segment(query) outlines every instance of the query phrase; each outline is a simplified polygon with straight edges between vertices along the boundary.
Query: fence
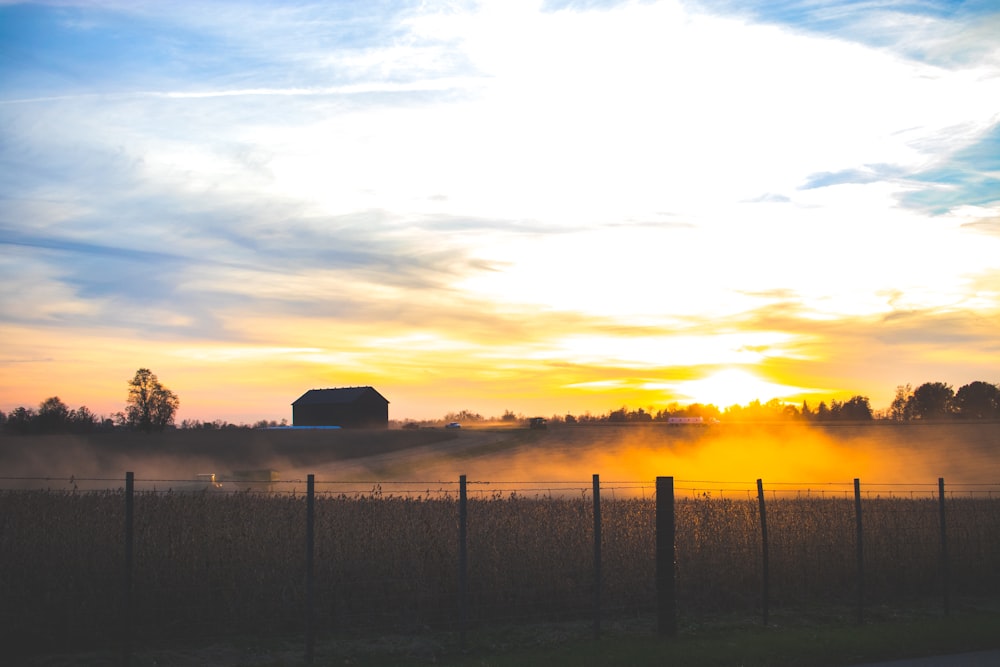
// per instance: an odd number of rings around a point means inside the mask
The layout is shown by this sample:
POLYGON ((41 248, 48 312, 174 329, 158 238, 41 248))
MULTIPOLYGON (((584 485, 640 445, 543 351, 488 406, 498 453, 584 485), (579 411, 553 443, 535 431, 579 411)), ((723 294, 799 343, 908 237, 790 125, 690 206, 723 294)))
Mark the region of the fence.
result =
POLYGON ((115 490, 81 491, 79 487, 123 480, 5 480, 9 486, 29 481, 66 490, 0 492, 0 550, 5 576, 0 588, 0 618, 15 652, 45 647, 119 644, 126 663, 134 642, 167 637, 243 633, 302 634, 305 659, 312 662, 317 636, 384 630, 453 632, 463 646, 468 633, 488 625, 585 618, 598 636, 606 619, 653 615, 657 633, 676 635, 680 619, 749 610, 766 624, 773 609, 824 605, 848 608, 859 623, 873 604, 932 604, 948 612, 953 595, 998 595, 1000 583, 1000 485, 897 485, 752 483, 676 480, 602 483, 597 474, 590 482, 428 482, 367 483, 305 480, 266 483, 263 488, 227 492, 213 480, 137 480, 130 472, 115 490))

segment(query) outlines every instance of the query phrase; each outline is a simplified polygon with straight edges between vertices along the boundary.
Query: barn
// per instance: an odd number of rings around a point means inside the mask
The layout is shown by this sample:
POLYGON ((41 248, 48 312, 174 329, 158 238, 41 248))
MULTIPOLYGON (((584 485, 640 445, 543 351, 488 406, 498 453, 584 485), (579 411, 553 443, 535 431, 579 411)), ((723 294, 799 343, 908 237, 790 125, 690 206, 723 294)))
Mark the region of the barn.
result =
POLYGON ((313 389, 308 391, 292 403, 292 418, 293 426, 338 426, 344 428, 388 428, 388 400, 371 386, 360 387, 313 389))

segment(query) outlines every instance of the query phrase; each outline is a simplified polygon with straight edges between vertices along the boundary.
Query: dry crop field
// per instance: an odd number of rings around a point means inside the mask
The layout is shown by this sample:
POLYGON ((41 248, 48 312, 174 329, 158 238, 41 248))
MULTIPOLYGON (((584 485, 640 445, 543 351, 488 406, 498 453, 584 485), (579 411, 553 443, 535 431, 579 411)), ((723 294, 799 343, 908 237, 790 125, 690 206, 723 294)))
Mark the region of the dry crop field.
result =
MULTIPOLYGON (((301 494, 275 493, 191 494, 142 492, 134 497, 135 544, 130 623, 138 640, 301 632, 305 606, 305 500, 301 494)), ((363 496, 321 496, 316 499, 316 611, 320 632, 453 630, 458 617, 457 548, 457 503, 453 498, 387 497, 374 494, 363 496)), ((114 644, 121 626, 124 503, 122 492, 21 492, 0 493, 0 548, 5 574, 0 589, 0 618, 13 650, 114 644)), ((587 618, 593 601, 593 505, 589 498, 526 498, 500 494, 470 501, 468 510, 469 618, 473 625, 587 618)), ((680 614, 694 617, 731 612, 752 614, 760 607, 761 543, 756 500, 695 497, 677 500, 677 583, 680 614)), ((853 604, 856 589, 853 500, 801 496, 768 501, 772 606, 834 607, 853 604)), ((877 498, 864 501, 866 600, 873 605, 936 605, 942 593, 938 505, 933 499, 877 498)), ((603 612, 612 618, 653 612, 655 602, 655 506, 652 500, 621 499, 602 502, 603 612)), ((947 511, 952 595, 997 598, 1000 593, 1000 498, 979 497, 950 499, 947 511)))
MULTIPOLYGON (((649 492, 653 479, 705 451, 737 458, 751 440, 761 452, 802 435, 781 429, 733 429, 719 433, 605 428, 447 434, 442 431, 352 434, 337 453, 307 438, 252 444, 242 451, 236 442, 206 439, 166 453, 170 440, 112 443, 100 465, 125 463, 166 475, 156 465, 267 465, 276 461, 360 475, 400 470, 425 480, 452 479, 465 470, 494 473, 524 487, 562 471, 566 480, 586 479, 585 469, 611 480, 647 480, 640 492, 626 482, 610 482, 602 495, 602 607, 607 617, 635 617, 655 609, 655 504, 649 492), (740 451, 722 441, 730 437, 743 444, 740 451), (622 465, 606 475, 601 465, 622 465), (578 468, 558 467, 577 459, 578 468)), ((301 485, 293 483, 268 492, 139 490, 134 497, 134 546, 129 623, 137 641, 302 632, 306 602, 305 569, 306 503, 301 485)), ((998 488, 964 476, 958 462, 991 477, 981 461, 995 457, 996 424, 974 429, 903 430, 854 429, 806 446, 812 460, 828 449, 877 482, 907 458, 901 477, 923 481, 943 461, 962 491, 947 496, 948 571, 942 570, 939 504, 933 493, 889 485, 865 493, 862 500, 866 605, 939 605, 947 576, 953 598, 1000 598, 1000 495, 998 488)), ((319 633, 454 630, 458 617, 458 506, 453 487, 427 481, 426 491, 398 494, 376 483, 365 492, 341 492, 320 483, 315 505, 315 609, 319 633)), ((66 490, 52 479, 49 490, 0 490, 0 620, 12 651, 114 645, 123 629, 125 495, 118 485, 103 491, 66 490)), ((473 628, 489 624, 588 618, 594 601, 593 503, 585 484, 571 493, 528 492, 497 483, 476 486, 468 505, 468 620, 473 628)), ((681 482, 676 493, 677 606, 682 617, 696 618, 725 613, 754 614, 761 608, 762 547, 757 497, 747 490, 715 489, 721 484, 681 482)), ((857 598, 854 500, 845 492, 787 486, 767 496, 770 561, 770 605, 780 608, 843 608, 857 598)), ((74 442, 73 453, 93 455, 94 442, 74 442)), ((35 443, 47 462, 60 443, 35 443)), ((1 456, 24 463, 30 456, 7 449, 1 456)), ((844 479, 844 470, 808 480, 844 479)), ((762 466, 778 465, 761 453, 762 466)))

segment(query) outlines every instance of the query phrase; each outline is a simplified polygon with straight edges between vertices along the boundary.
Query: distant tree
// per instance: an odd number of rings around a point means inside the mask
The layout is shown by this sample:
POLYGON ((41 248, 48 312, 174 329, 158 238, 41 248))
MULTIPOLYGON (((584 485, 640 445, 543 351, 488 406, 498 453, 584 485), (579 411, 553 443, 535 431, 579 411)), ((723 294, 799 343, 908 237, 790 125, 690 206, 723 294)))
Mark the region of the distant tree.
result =
POLYGON ((914 417, 921 419, 930 419, 943 418, 952 414, 954 394, 952 387, 942 382, 927 382, 915 389, 909 401, 912 405, 912 413, 914 417))
POLYGON ((518 417, 515 413, 508 409, 504 413, 500 419, 505 422, 512 422, 517 421, 518 417))
POLYGON ((129 388, 125 414, 127 423, 130 427, 145 431, 162 430, 167 426, 172 424, 179 405, 178 397, 159 382, 157 376, 148 369, 140 368, 128 384, 129 388))
POLYGON ((814 413, 810 408, 807 401, 804 400, 802 406, 801 410, 801 414, 802 418, 808 420, 814 418, 814 413))
POLYGON ((669 402, 666 407, 660 410, 655 414, 654 419, 656 421, 662 421, 667 422, 671 417, 682 416, 683 409, 678 402, 669 402))
POLYGON ((628 417, 628 409, 624 406, 620 408, 609 413, 607 421, 612 422, 623 422, 627 421, 628 417))
POLYGON ((1000 389, 995 385, 981 381, 975 381, 959 388, 955 395, 954 403, 957 414, 964 418, 982 419, 1000 416, 1000 389))
POLYGON ((41 403, 36 417, 38 424, 38 429, 43 432, 55 432, 68 430, 70 425, 70 410, 61 400, 58 396, 54 396, 47 399, 41 403))
POLYGON ((86 406, 82 406, 72 411, 71 410, 68 416, 70 427, 74 432, 88 432, 94 429, 99 421, 98 417, 91 412, 86 406))
POLYGON ((577 419, 574 415, 570 414, 566 414, 564 419, 566 424, 573 424, 577 423, 577 419))
POLYGON ((449 422, 480 422, 484 421, 484 417, 480 414, 467 410, 462 410, 456 413, 449 413, 444 416, 444 421, 449 422))
POLYGON ((21 406, 11 412, 8 416, 4 425, 7 431, 23 435, 31 432, 35 426, 35 414, 32 409, 21 406))
POLYGON ((831 417, 831 413, 830 409, 825 402, 821 401, 818 406, 815 417, 817 421, 828 421, 831 417))
POLYGON ((780 421, 786 417, 785 406, 778 398, 774 398, 762 404, 759 399, 754 399, 745 406, 734 404, 725 409, 725 418, 730 421, 780 421))
POLYGON ((652 415, 642 408, 638 408, 637 410, 629 412, 627 418, 631 422, 651 422, 653 418, 652 415))
POLYGON ((844 403, 840 407, 840 419, 854 421, 869 421, 873 419, 869 398, 864 396, 856 395, 844 403))
MULTIPOLYGON (((701 417, 707 421, 714 418, 718 418, 721 414, 718 408, 712 404, 692 403, 676 414, 667 415, 667 420, 670 416, 701 417)), ((666 420, 660 418, 660 413, 657 413, 656 421, 666 420)))
POLYGON ((897 385, 895 396, 890 408, 890 418, 895 421, 905 421, 913 418, 912 410, 913 406, 911 399, 913 394, 911 385, 897 385))

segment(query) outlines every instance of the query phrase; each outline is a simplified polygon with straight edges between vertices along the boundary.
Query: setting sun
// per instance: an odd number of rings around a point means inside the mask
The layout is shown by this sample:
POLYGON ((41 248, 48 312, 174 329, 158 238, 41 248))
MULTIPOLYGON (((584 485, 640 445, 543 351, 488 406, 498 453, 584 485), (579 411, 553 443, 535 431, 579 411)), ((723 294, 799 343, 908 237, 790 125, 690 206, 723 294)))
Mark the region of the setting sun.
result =
POLYGON ((705 404, 712 404, 722 408, 737 404, 743 405, 755 400, 767 401, 773 398, 779 398, 802 391, 801 389, 766 381, 747 371, 739 369, 726 369, 701 379, 684 382, 678 387, 678 391, 688 396, 692 401, 705 404))

